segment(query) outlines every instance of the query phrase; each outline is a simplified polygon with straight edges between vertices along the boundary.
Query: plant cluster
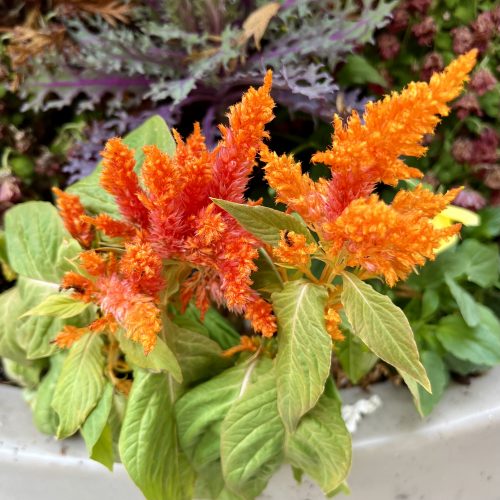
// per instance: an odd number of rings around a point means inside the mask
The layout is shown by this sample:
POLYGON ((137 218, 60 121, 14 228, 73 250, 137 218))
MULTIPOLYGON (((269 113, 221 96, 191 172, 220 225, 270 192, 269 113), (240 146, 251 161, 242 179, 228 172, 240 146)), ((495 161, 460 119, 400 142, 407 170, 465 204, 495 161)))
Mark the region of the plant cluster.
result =
POLYGON ((332 359, 382 359, 402 376, 422 414, 428 411, 427 391, 440 392, 444 382, 425 369, 435 360, 427 353, 438 341, 456 363, 469 361, 485 367, 499 362, 500 323, 487 308, 476 304, 456 280, 463 278, 482 285, 492 284, 490 262, 471 241, 437 259, 448 258, 447 273, 426 289, 422 307, 424 319, 433 313, 442 279, 459 305, 462 317, 454 313, 441 320, 435 337, 428 331, 422 360, 409 323, 402 310, 376 289, 382 282, 392 287, 406 278, 460 231, 460 224, 438 224, 437 219, 461 189, 436 194, 422 185, 399 192, 387 203, 375 191, 379 185, 393 186, 424 175, 400 158, 424 155, 422 140, 450 110, 447 104, 458 96, 475 63, 477 51, 469 51, 427 82, 411 83, 404 90, 367 105, 362 117, 355 110, 346 122, 336 114, 331 147, 314 155, 312 161, 327 166, 330 176, 314 182, 292 155, 279 155, 268 148, 266 126, 273 119, 272 74, 269 70, 261 87, 249 90, 228 113, 228 125, 220 126, 221 139, 213 149, 207 146, 198 123, 185 141, 175 130, 172 136, 161 117, 153 117, 126 137, 109 139, 96 172, 65 191, 55 190, 59 212, 49 203, 29 202, 10 209, 5 218, 6 263, 18 276, 17 285, 0 296, 0 354, 10 375, 26 386, 38 428, 61 439, 80 431, 93 458, 111 468, 118 458, 147 498, 256 498, 283 461, 292 464, 298 478, 305 472, 328 494, 344 491, 351 460, 351 441, 340 412, 341 400, 331 376, 332 359), (248 179, 259 157, 266 179, 286 213, 245 197, 248 179), (481 360, 477 358, 476 341, 483 348, 481 360))

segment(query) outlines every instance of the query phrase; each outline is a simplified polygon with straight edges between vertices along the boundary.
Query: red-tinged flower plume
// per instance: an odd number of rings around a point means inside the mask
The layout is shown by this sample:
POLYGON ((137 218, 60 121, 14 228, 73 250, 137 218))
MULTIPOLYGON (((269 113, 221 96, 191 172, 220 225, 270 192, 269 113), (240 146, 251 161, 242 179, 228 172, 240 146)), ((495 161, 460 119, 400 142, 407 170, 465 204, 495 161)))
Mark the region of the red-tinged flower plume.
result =
POLYGON ((57 188, 53 188, 53 191, 56 196, 56 204, 60 215, 68 232, 85 248, 89 247, 93 239, 93 233, 92 226, 84 220, 85 212, 83 205, 82 205, 78 196, 67 193, 57 188))
MULTIPOLYGON (((123 280, 121 291, 106 294, 104 307, 122 323, 127 323, 136 313, 116 314, 108 306, 112 303, 116 305, 120 293, 130 296, 126 286, 133 285, 134 291, 149 297, 155 301, 164 285, 161 278, 162 258, 187 263, 193 268, 191 274, 181 287, 181 299, 185 305, 193 298, 203 314, 211 300, 236 312, 243 313, 252 321, 255 329, 270 336, 277 329, 270 305, 251 289, 251 274, 256 268, 254 261, 258 256, 258 242, 231 217, 212 203, 211 198, 221 198, 242 203, 246 187, 258 153, 267 135, 265 125, 272 119, 274 102, 270 96, 272 76, 270 71, 266 76, 262 87, 248 90, 241 102, 230 109, 228 127, 221 126, 222 139, 213 151, 208 151, 198 123, 193 132, 185 141, 174 131, 177 146, 175 154, 171 157, 156 146, 143 147, 145 157, 140 181, 134 171, 134 152, 118 139, 109 140, 103 152, 104 165, 101 181, 104 188, 114 196, 125 220, 123 228, 117 227, 105 217, 99 216, 90 222, 110 236, 126 235, 125 252, 119 266, 119 275, 123 280), (131 241, 132 225, 137 235, 131 241)), ((153 331, 154 321, 146 327, 153 331)))

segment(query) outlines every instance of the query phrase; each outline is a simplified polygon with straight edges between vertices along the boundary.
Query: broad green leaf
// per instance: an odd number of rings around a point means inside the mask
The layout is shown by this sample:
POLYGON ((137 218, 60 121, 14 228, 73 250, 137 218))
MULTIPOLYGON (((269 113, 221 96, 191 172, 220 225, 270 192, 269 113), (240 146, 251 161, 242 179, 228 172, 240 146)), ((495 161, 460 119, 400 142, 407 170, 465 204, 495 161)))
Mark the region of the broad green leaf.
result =
POLYGON ((243 228, 262 241, 273 246, 279 245, 280 237, 280 232, 284 230, 292 231, 305 236, 308 243, 314 243, 314 238, 303 222, 292 216, 270 208, 262 206, 252 206, 241 204, 219 199, 213 199, 214 203, 223 209, 235 218, 243 228))
POLYGON ((229 410, 223 422, 221 432, 221 458, 223 474, 228 487, 235 492, 253 498, 262 492, 270 478, 278 468, 282 460, 285 432, 277 407, 276 376, 275 370, 273 369, 256 380, 229 410))
POLYGON ((124 331, 118 331, 117 336, 121 349, 125 355, 128 362, 137 367, 154 371, 163 371, 170 372, 176 381, 182 383, 182 373, 178 362, 174 354, 162 339, 158 337, 156 345, 152 351, 146 356, 142 345, 127 338, 124 331))
POLYGON ((416 408, 418 412, 422 417, 424 416, 423 411, 421 406, 420 391, 420 387, 413 377, 410 376, 403 371, 398 369, 399 374, 401 375, 411 394, 416 408))
POLYGON ((47 297, 39 304, 22 315, 23 317, 30 316, 47 316, 61 318, 61 319, 70 318, 78 315, 88 308, 91 304, 76 300, 67 295, 61 294, 54 294, 47 297))
MULTIPOLYGON (((199 385, 182 396, 176 404, 176 413, 179 431, 179 438, 183 449, 191 459, 196 451, 196 444, 209 433, 212 426, 222 421, 234 402, 245 392, 258 375, 270 369, 271 362, 255 359, 224 371, 220 374, 206 382, 199 385)), ((218 439, 215 441, 218 447, 218 439)))
POLYGON ((215 375, 231 364, 231 361, 223 357, 221 348, 216 342, 199 333, 180 327, 171 321, 165 318, 165 330, 167 337, 167 343, 174 353, 178 361, 181 368, 184 382, 187 385, 205 378, 215 375))
POLYGON ((262 293, 269 293, 278 292, 282 290, 284 283, 274 263, 267 252, 263 249, 259 249, 259 257, 256 262, 257 270, 252 274, 251 278, 253 282, 252 288, 262 293))
POLYGON ((90 458, 102 464, 106 467, 111 471, 113 470, 114 460, 113 438, 112 431, 110 425, 106 423, 102 431, 102 432, 94 446, 90 455, 90 458))
POLYGON ((72 267, 68 260, 74 258, 81 250, 80 246, 68 233, 55 207, 47 202, 30 201, 16 206, 9 210, 5 216, 5 231, 7 239, 7 249, 10 263, 13 269, 19 274, 50 286, 57 291, 61 277, 72 267))
POLYGON ((473 297, 450 277, 446 277, 446 282, 449 289, 458 306, 465 321, 469 326, 473 327, 477 325, 479 321, 479 313, 476 302, 473 297))
POLYGON ((419 359, 418 351, 410 325, 404 313, 387 297, 377 292, 368 284, 362 281, 351 273, 343 272, 343 289, 341 299, 346 314, 353 331, 377 356, 413 378, 427 390, 431 390, 430 383, 424 368, 419 359))
POLYGON ((53 435, 57 433, 58 419, 57 415, 52 406, 52 402, 57 382, 61 372, 64 360, 66 356, 66 352, 60 352, 50 357, 50 368, 38 388, 35 401, 33 407, 33 413, 35 425, 39 431, 49 435, 53 435))
POLYGON ((337 344, 337 356, 343 370, 353 384, 357 383, 374 367, 379 358, 373 354, 363 343, 359 338, 355 336, 348 330, 344 330, 345 340, 337 344))
MULTIPOLYGON (((124 143, 135 150, 136 172, 140 172, 144 159, 143 146, 148 145, 156 145, 163 151, 172 156, 175 151, 175 142, 164 120, 159 116, 153 116, 136 129, 131 132, 124 137, 124 143)), ((102 168, 101 162, 99 163, 93 173, 69 187, 68 192, 79 195, 82 202, 85 207, 92 212, 97 213, 107 213, 114 216, 119 216, 118 208, 113 197, 104 190, 100 185, 99 179, 102 168)), ((102 144, 103 149, 106 144, 102 144)))
POLYGON ((22 364, 7 358, 2 359, 3 369, 7 378, 15 382, 19 385, 28 389, 34 389, 39 385, 42 375, 46 368, 47 363, 46 360, 39 360, 32 362, 29 364, 22 364))
POLYGON ((421 319, 428 319, 438 310, 440 301, 439 293, 435 289, 431 288, 428 288, 423 291, 421 305, 421 319))
POLYGON ((20 363, 31 364, 26 358, 26 352, 24 348, 21 344, 21 339, 18 334, 18 323, 17 319, 24 311, 24 307, 20 295, 18 286, 8 290, 0 295, 0 356, 20 363))
POLYGON ((104 374, 104 367, 105 359, 102 351, 103 347, 103 340, 101 336, 90 333, 83 337, 72 346, 64 362, 61 373, 56 386, 52 406, 59 416, 59 424, 57 432, 57 438, 65 438, 75 433, 81 426, 98 402, 101 396, 105 381, 104 374))
POLYGON ((333 391, 327 389, 315 407, 302 419, 294 433, 288 436, 286 440, 285 453, 287 459, 294 467, 302 470, 316 482, 326 494, 339 487, 347 477, 351 464, 351 438, 341 415, 341 406, 333 391))
POLYGON ((148 500, 185 500, 192 497, 194 477, 186 458, 182 452, 178 443, 174 409, 175 391, 171 377, 165 373, 155 374, 138 369, 135 373, 134 383, 130 394, 119 442, 120 457, 130 476, 148 500))
POLYGON ((459 374, 464 376, 481 373, 487 371, 489 367, 485 365, 476 364, 469 361, 463 360, 453 356, 450 352, 446 352, 443 358, 448 370, 451 372, 459 374))
POLYGON ((479 365, 493 366, 500 363, 500 325, 498 320, 488 308, 478 305, 480 319, 479 324, 475 327, 469 327, 461 317, 454 315, 447 316, 441 319, 436 330, 436 334, 443 347, 457 358, 466 361, 479 365))
POLYGON ((331 338, 325 329, 324 312, 327 296, 326 289, 308 282, 293 281, 285 284, 283 291, 272 294, 273 307, 278 321, 278 352, 276 361, 277 388, 279 413, 288 432, 292 432, 302 416, 314 406, 323 392, 325 383, 330 372, 332 349, 331 338))
POLYGON ((494 285, 497 281, 499 276, 499 260, 498 247, 495 245, 484 245, 473 239, 464 241, 457 251, 465 267, 463 270, 468 280, 484 288, 494 285))
POLYGON ((96 406, 90 413, 81 428, 81 433, 89 453, 90 455, 95 445, 99 439, 108 420, 111 409, 113 396, 113 387, 110 382, 106 382, 100 398, 96 406))
POLYGON ((448 370, 440 356, 434 352, 430 351, 425 351, 421 353, 422 362, 430 379, 432 389, 432 394, 429 394, 420 387, 418 387, 420 398, 420 404, 421 412, 424 416, 428 416, 441 399, 445 389, 447 387, 449 380, 449 375, 448 370))

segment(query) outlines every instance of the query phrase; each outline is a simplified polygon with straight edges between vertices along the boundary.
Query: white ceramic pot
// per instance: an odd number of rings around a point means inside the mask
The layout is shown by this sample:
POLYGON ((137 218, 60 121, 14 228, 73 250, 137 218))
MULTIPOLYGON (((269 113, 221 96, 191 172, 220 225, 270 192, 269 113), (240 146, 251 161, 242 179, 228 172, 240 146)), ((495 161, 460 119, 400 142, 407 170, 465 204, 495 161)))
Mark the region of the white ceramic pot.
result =
MULTIPOLYGON (((361 422, 354 436, 353 466, 349 481, 352 492, 350 500, 500 500, 500 367, 474 380, 470 386, 452 385, 432 415, 424 421, 416 414, 407 391, 387 384, 375 385, 371 392, 380 395, 383 406, 361 422)), ((0 500, 105 500, 117 498, 121 500, 139 500, 143 497, 127 476, 123 466, 117 464, 113 473, 87 458, 84 442, 77 438, 60 441, 40 434, 34 428, 29 408, 22 398, 20 389, 0 385, 0 500)), ((271 481, 261 500, 319 500, 324 498, 319 489, 306 479, 299 486, 295 483, 288 468, 284 466, 271 481)), ((343 399, 349 403, 367 395, 358 389, 343 391, 343 399)))

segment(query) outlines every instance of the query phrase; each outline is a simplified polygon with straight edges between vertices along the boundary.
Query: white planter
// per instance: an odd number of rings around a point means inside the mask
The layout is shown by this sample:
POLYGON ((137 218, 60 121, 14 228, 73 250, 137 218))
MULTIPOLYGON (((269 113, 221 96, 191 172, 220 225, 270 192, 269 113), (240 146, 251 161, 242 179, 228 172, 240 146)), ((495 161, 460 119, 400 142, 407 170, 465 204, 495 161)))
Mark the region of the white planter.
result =
MULTIPOLYGON (((361 422, 354 438, 353 468, 349 480, 352 500, 500 500, 500 367, 474 380, 470 386, 452 385, 430 418, 423 421, 417 415, 405 390, 384 383, 374 387, 371 391, 381 397, 384 406, 361 422)), ((18 389, 0 385, 0 500, 104 500, 118 498, 122 500, 139 500, 143 497, 127 476, 123 466, 116 464, 114 474, 87 458, 85 447, 81 439, 75 438, 59 442, 36 431, 32 423, 31 414, 18 389)), ((300 486, 295 483, 288 468, 284 466, 272 480, 261 500, 319 500, 324 498, 319 489, 306 479, 300 486)), ((358 389, 343 391, 343 398, 348 403, 367 396, 358 389)))

